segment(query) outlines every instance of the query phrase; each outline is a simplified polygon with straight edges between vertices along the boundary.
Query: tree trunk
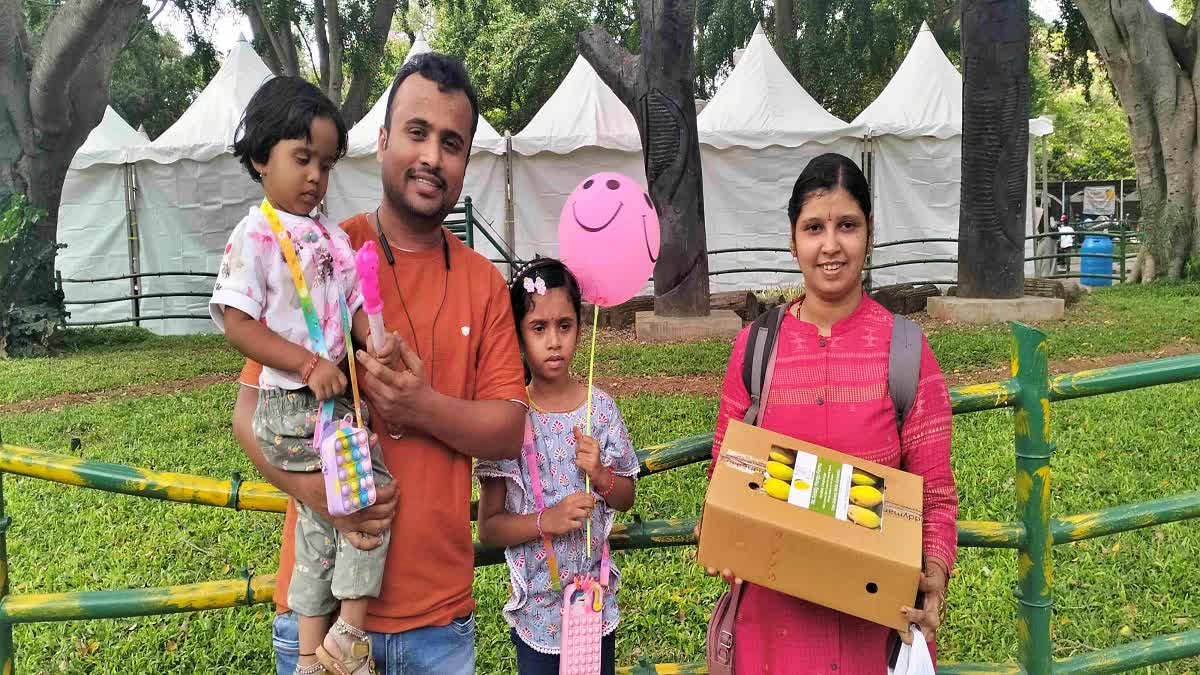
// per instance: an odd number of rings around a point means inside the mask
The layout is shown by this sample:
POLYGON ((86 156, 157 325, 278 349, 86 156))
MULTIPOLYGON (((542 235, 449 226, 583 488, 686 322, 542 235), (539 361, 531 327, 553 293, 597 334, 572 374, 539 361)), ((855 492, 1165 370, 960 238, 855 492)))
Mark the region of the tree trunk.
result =
POLYGON ((963 69, 963 122, 962 169, 958 269, 958 293, 959 297, 1005 299, 1022 297, 1024 285, 1024 238, 1028 145, 1029 80, 1029 23, 1027 2, 997 2, 986 0, 966 0, 962 7, 961 38, 963 69))
POLYGON ((615 42, 602 27, 594 26, 579 35, 578 50, 635 116, 641 134, 649 192, 659 212, 662 243, 654 274, 655 312, 661 316, 707 316, 710 301, 703 204, 702 179, 694 96, 694 43, 695 5, 693 0, 640 0, 641 54, 636 58, 615 42))
POLYGON ((251 25, 256 40, 269 44, 271 48, 266 59, 267 63, 277 75, 299 76, 299 60, 291 20, 291 5, 286 2, 281 5, 286 9, 280 17, 273 17, 267 14, 261 0, 246 0, 243 6, 251 25))
POLYGON ((393 18, 398 6, 402 12, 407 12, 408 0, 376 0, 372 17, 372 25, 369 37, 370 51, 368 58, 355 59, 351 61, 350 82, 342 109, 342 114, 348 126, 352 126, 362 119, 368 109, 368 99, 375 73, 371 66, 380 62, 384 53, 393 18))
POLYGON ((328 47, 328 96, 337 106, 342 102, 343 84, 344 45, 342 36, 341 17, 338 0, 325 0, 327 15, 328 47))
POLYGON ((1076 4, 1083 15, 1129 119, 1142 211, 1144 243, 1130 280, 1148 282, 1158 277, 1181 278, 1190 261, 1200 260, 1199 182, 1200 162, 1196 162, 1197 138, 1197 53, 1200 47, 1197 12, 1186 27, 1156 10, 1145 0, 1077 0, 1076 4))
POLYGON ((53 276, 57 218, 62 189, 71 159, 104 114, 113 65, 142 9, 140 0, 78 0, 62 5, 46 28, 37 55, 31 54, 24 28, 24 15, 21 0, 0 0, 0 88, 7 114, 0 123, 0 199, 19 192, 26 195, 30 205, 45 212, 35 231, 20 239, 11 259, 17 264, 8 267, 0 278, 0 354, 30 352, 50 338, 64 315, 61 293, 56 289, 53 276))
MULTIPOLYGON (((326 12, 324 0, 314 0, 313 4, 314 26, 314 33, 317 44, 317 58, 320 63, 314 64, 318 70, 318 85, 329 97, 330 71, 330 61, 329 56, 330 46, 326 26, 326 12)), ((340 99, 332 99, 336 103, 340 103, 340 99)))
POLYGON ((778 0, 775 4, 775 50, 781 61, 791 69, 794 61, 794 45, 796 30, 794 15, 794 0, 778 0))

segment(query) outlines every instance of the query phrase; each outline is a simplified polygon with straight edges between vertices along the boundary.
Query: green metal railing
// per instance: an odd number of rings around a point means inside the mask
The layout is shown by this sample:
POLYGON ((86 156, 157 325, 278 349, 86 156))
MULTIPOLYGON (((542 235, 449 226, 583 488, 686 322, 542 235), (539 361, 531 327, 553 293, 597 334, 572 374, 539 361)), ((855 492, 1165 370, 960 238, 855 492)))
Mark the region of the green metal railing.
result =
MULTIPOLYGON (((1178 357, 1049 377, 1046 336, 1029 326, 1013 324, 1012 378, 1002 382, 955 387, 950 390, 953 413, 958 414, 1013 407, 1016 460, 1016 522, 959 521, 958 538, 960 546, 1015 549, 1018 563, 1018 662, 1001 664, 979 663, 942 664, 941 673, 1114 673, 1200 654, 1200 629, 1157 637, 1054 661, 1050 626, 1053 607, 1051 548, 1056 545, 1200 517, 1200 491, 1068 516, 1050 516, 1051 403, 1178 382, 1200 380, 1200 355, 1178 357)), ((283 512, 287 496, 266 483, 242 481, 238 474, 227 480, 140 469, 0 444, 0 675, 14 673, 12 625, 20 623, 143 616, 243 606, 270 601, 274 590, 275 576, 243 574, 242 578, 168 587, 86 592, 8 595, 8 565, 5 535, 10 521, 4 513, 2 477, 8 473, 100 490, 176 502, 256 511, 283 512)), ((614 549, 642 549, 695 544, 693 520, 635 521, 615 526, 610 539, 614 549)), ((712 435, 699 435, 639 451, 642 474, 650 475, 710 459, 712 435)), ((620 670, 625 673, 704 673, 703 663, 651 664, 645 662, 620 670)), ((501 551, 476 545, 475 566, 503 564, 501 551)))

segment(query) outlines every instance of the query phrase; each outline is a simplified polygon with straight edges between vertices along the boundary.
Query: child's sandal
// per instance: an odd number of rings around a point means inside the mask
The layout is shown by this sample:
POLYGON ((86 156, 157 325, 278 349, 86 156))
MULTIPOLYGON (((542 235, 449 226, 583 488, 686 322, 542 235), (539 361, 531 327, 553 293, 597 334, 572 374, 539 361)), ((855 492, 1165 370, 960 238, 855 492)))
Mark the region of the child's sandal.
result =
POLYGON ((318 659, 327 671, 336 675, 376 675, 371 652, 371 642, 366 632, 356 628, 339 618, 326 634, 326 639, 332 639, 337 646, 341 657, 336 658, 330 654, 323 644, 316 649, 318 659))

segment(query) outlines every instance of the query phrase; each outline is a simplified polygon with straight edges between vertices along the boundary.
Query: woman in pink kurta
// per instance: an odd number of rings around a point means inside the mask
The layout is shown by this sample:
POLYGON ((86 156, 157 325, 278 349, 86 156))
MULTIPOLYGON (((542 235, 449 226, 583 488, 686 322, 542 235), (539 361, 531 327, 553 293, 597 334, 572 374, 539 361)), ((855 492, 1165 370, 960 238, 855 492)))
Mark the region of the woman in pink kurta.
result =
MULTIPOLYGON (((956 550, 957 495, 950 465, 951 411, 946 384, 933 353, 923 340, 917 398, 899 433, 887 383, 889 351, 893 315, 863 293, 861 274, 871 237, 870 202, 865 179, 852 161, 837 154, 815 158, 798 180, 788 209, 793 231, 792 250, 804 274, 805 296, 790 304, 778 333, 776 367, 762 416, 763 428, 923 476, 924 480, 923 550, 927 569, 920 586, 925 595, 925 609, 896 608, 923 629, 931 648, 956 550)), ((852 675, 885 673, 891 629, 758 586, 748 584, 741 601, 735 627, 736 671, 739 675, 757 672, 852 675)), ((741 378, 748 332, 744 329, 736 340, 725 377, 713 446, 714 463, 730 420, 742 420, 751 401, 741 378)))

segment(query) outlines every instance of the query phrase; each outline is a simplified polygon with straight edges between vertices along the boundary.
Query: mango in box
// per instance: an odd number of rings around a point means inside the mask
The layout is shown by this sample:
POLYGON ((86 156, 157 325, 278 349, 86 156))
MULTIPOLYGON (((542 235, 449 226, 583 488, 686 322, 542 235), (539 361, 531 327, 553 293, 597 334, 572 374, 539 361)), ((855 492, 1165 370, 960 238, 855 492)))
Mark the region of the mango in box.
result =
POLYGON ((906 630, 907 624, 899 609, 915 602, 921 570, 923 481, 921 477, 732 420, 727 431, 705 501, 698 557, 702 566, 728 570, 750 582, 886 626, 906 630))

